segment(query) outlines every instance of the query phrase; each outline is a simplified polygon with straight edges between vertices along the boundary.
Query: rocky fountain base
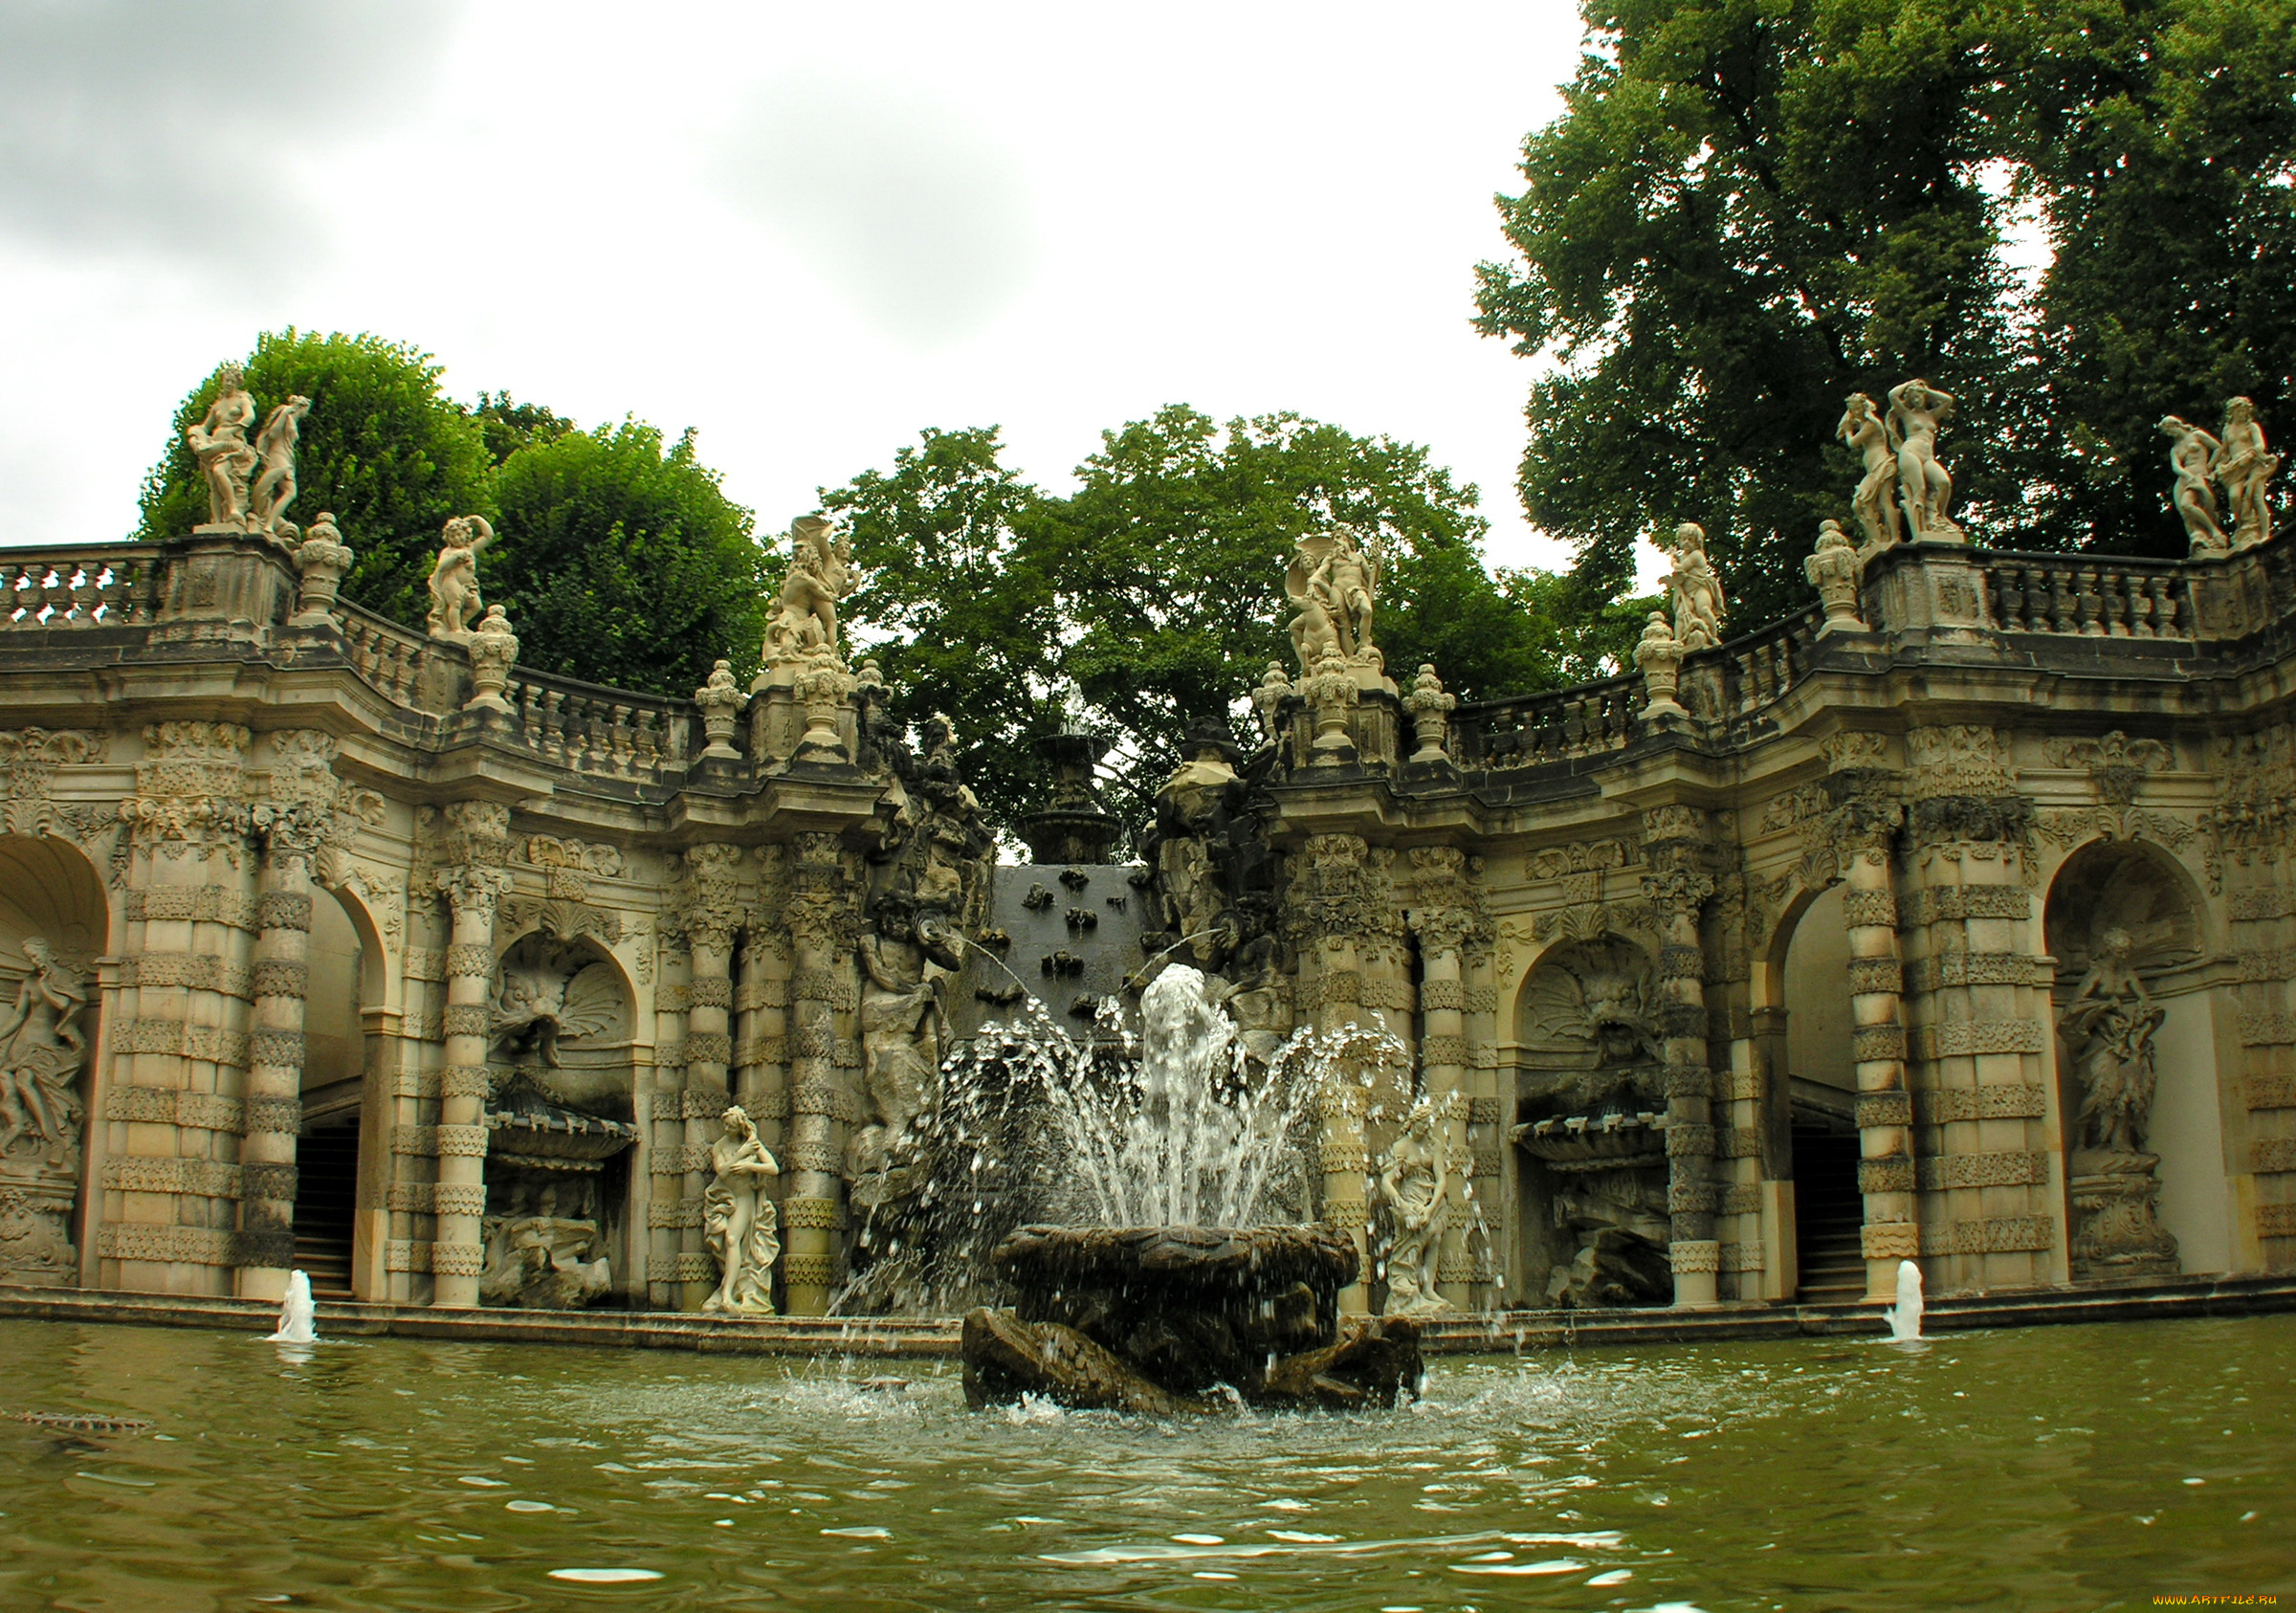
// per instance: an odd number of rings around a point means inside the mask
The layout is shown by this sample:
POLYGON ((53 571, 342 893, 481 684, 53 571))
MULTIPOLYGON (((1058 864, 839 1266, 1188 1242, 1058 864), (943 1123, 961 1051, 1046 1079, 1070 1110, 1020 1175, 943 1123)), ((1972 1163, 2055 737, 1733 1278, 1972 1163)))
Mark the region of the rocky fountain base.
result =
POLYGON ((1262 1406, 1347 1408, 1393 1403, 1399 1391, 1416 1386, 1422 1374, 1418 1324, 1399 1317, 1339 1319, 1336 1298, 1358 1276, 1358 1257, 1351 1242, 1321 1226, 1086 1228, 1034 1226, 1022 1228, 994 1250, 993 1264, 1019 1297, 1013 1309, 976 1309, 965 1317, 962 1341, 966 1396, 975 1406, 1042 1394, 1065 1405, 1159 1415, 1226 1408, 1241 1400, 1262 1406))

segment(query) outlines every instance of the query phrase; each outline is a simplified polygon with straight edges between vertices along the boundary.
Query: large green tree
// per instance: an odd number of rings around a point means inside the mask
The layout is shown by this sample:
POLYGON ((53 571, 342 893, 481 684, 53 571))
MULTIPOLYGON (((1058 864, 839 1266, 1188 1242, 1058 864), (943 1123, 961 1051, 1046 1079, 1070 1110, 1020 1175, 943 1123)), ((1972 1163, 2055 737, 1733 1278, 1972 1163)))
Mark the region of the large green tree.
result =
MULTIPOLYGON (((264 413, 295 393, 310 398, 298 451, 298 494, 287 514, 305 525, 320 511, 331 511, 355 552, 354 567, 342 585, 345 597, 402 622, 420 624, 428 608, 426 584, 445 520, 460 514, 495 515, 493 469, 480 423, 438 387, 443 369, 427 353, 370 335, 320 335, 289 329, 262 335, 243 366, 245 386, 264 413)), ((137 537, 149 541, 186 534, 208 517, 206 491, 183 431, 202 419, 221 389, 220 365, 178 407, 164 453, 144 480, 137 537)))
POLYGON ((627 421, 616 427, 536 432, 503 459, 495 487, 501 539, 480 562, 489 600, 505 606, 520 639, 522 664, 588 680, 668 695, 689 695, 707 677, 716 657, 730 657, 744 680, 759 663, 763 621, 764 554, 754 539, 752 514, 724 496, 718 474, 698 462, 691 431, 670 445, 652 426, 627 421))
POLYGON ((1920 374, 1960 399, 1943 453, 1958 482, 1956 517, 1978 541, 2045 547, 2084 541, 2163 553, 2179 544, 2155 423, 2163 412, 2214 416, 2230 391, 2247 390, 2267 415, 2287 400, 2296 262, 2288 227, 2296 0, 2080 0, 2037 8, 2022 0, 1586 0, 1587 49, 1559 118, 1525 142, 1523 193, 1500 201, 1513 260, 1482 265, 1477 325, 1549 363, 1533 387, 1519 491, 1531 519, 1578 546, 1578 581, 1595 597, 1618 592, 1632 572, 1632 538, 1687 518, 1704 523, 1744 630, 1807 599, 1799 564, 1821 518, 1844 516, 1857 469, 1831 437, 1844 400, 1920 374), (2007 268, 2002 243, 2025 217, 2056 252, 2037 289, 2007 268))

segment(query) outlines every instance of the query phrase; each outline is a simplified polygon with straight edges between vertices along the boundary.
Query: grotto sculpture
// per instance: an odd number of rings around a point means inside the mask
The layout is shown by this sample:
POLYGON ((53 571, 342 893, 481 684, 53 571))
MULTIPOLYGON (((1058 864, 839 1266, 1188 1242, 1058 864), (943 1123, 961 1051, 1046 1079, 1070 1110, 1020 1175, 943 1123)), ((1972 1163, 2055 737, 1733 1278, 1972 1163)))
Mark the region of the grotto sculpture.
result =
POLYGON ((710 1313, 764 1315, 775 1314, 771 1294, 772 1267, 780 1252, 777 1207, 765 1191, 765 1179, 781 1174, 779 1163, 759 1138, 754 1123, 744 1109, 732 1105, 720 1116, 723 1133, 710 1150, 712 1177, 702 1200, 706 1246, 721 1271, 720 1283, 701 1308, 710 1313))
POLYGON ((577 1309, 592 1303, 611 1290, 611 1267, 604 1251, 600 1224, 577 1197, 576 1214, 562 1214, 561 1191, 554 1183, 544 1183, 528 1202, 521 1200, 506 1214, 485 1218, 486 1264, 481 1272, 480 1298, 483 1304, 539 1309, 577 1309))
POLYGON ((310 399, 293 394, 285 402, 276 407, 266 419, 253 450, 261 465, 249 498, 247 529, 291 541, 297 535, 297 528, 284 518, 284 510, 297 495, 296 455, 300 423, 310 407, 310 399))
POLYGON ((1384 1315, 1423 1315, 1451 1309, 1436 1291, 1435 1270, 1442 1238, 1450 1219, 1452 1163, 1447 1156, 1441 1106, 1424 1094, 1414 1102, 1399 1132, 1379 1161, 1380 1199, 1391 1219, 1383 1267, 1388 1290, 1384 1315))
POLYGON ((2282 462, 2280 456, 2269 452, 2251 399, 2237 396, 2228 402, 2221 441, 2213 469, 2225 490, 2227 513, 2232 525, 2231 543, 2234 548, 2247 548, 2267 540, 2271 534, 2270 515, 2264 494, 2265 486, 2282 462))
POLYGON ((81 1109, 75 1088, 88 1049, 77 1021, 90 1003, 90 992, 77 972, 59 963, 47 940, 36 937, 24 939, 21 947, 32 967, 20 984, 9 1018, 0 1024, 0 1161, 26 1151, 48 1160, 77 1162, 81 1109))
POLYGON ((451 518, 442 528, 441 547, 427 584, 431 601, 427 629, 432 636, 465 642, 484 615, 475 567, 476 558, 497 537, 490 523, 481 516, 451 518))
POLYGON ((601 961, 568 963, 547 954, 538 961, 517 963, 506 959, 489 1015, 489 1037, 513 1060, 532 1056, 549 1069, 561 1068, 560 1043, 596 1035, 613 1025, 621 1005, 621 990, 613 965, 601 961))
POLYGON ((2082 1097, 2075 1118, 2081 1144, 2072 1154, 2070 1189, 2077 1224, 2071 1251, 2076 1264, 2087 1271, 2174 1270, 2177 1243, 2157 1222, 2157 1157, 2145 1150, 2156 1080, 2154 1039, 2167 1014, 2153 1000, 2134 965, 2135 941, 2128 930, 2113 924, 2099 931, 2087 968, 2060 1015, 2059 1027, 2082 1097))
POLYGON ((1898 477, 1908 534, 1914 539, 1963 541, 1961 529, 1948 518, 1954 479, 1936 456, 1936 440, 1943 422, 1952 416, 1956 399, 1917 378, 1899 385, 1888 394, 1891 406, 1886 423, 1897 445, 1898 477))
POLYGON ((2213 435, 2172 414, 2159 421, 2159 430, 2171 437, 2170 464, 2175 479, 2170 501, 2182 521, 2194 555, 2220 554, 2229 550, 2230 541, 2219 522, 2218 501, 2211 484, 2221 444, 2213 435))
POLYGON ((245 390, 240 366, 226 364, 220 374, 221 390, 198 424, 186 428, 186 437, 208 487, 209 526, 243 531, 247 524, 249 478, 257 461, 257 451, 246 441, 246 431, 256 419, 254 399, 245 390))

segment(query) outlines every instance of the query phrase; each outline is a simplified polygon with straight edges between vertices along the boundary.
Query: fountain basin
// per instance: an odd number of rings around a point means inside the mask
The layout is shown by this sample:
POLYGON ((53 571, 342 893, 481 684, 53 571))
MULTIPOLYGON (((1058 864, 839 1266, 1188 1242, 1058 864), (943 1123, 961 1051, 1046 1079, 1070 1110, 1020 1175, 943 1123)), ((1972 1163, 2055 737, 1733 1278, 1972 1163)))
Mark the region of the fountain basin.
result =
POLYGON ((1359 1275, 1359 1258, 1352 1241, 1323 1226, 1096 1228, 1029 1226, 1004 1240, 991 1260, 1017 1297, 1011 1310, 977 1310, 966 1318, 963 1339, 967 1395, 977 1405, 1040 1393, 1069 1404, 1161 1414, 1234 1403, 1222 1385, 1254 1404, 1349 1406, 1388 1403, 1421 1378, 1418 1326, 1401 1318, 1340 1318, 1336 1299, 1359 1275))

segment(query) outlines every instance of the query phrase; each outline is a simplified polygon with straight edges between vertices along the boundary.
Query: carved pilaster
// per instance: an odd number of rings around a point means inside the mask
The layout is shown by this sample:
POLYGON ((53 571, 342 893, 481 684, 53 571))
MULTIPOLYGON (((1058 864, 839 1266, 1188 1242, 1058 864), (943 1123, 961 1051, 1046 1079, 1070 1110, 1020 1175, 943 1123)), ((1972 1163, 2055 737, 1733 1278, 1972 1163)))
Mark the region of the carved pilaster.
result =
POLYGON ((1718 1193, 1712 1175, 1715 1143, 1703 979, 1700 914, 1716 888, 1710 867, 1708 813, 1685 805, 1645 809, 1641 835, 1647 866, 1643 887, 1663 937, 1658 964, 1658 1019, 1664 1051, 1667 1112, 1669 1251, 1677 1308, 1706 1307, 1717 1303, 1718 1245, 1714 1236, 1718 1193))
POLYGON ((789 1021, 789 1121, 784 1172, 788 1198, 831 1206, 791 1219, 784 1265, 788 1315, 824 1315, 836 1285, 837 1230, 844 1201, 841 1133, 853 1105, 835 1066, 836 1017, 841 1000, 850 1005, 857 996, 851 979, 851 953, 858 926, 854 888, 836 834, 817 831, 796 835, 790 851, 787 912, 793 961, 789 1021))
POLYGON ((488 1039, 483 1029, 495 969, 494 928, 497 903, 510 892, 511 878, 501 866, 507 850, 508 808, 494 803, 462 803, 446 808, 444 844, 472 860, 435 871, 432 887, 447 900, 451 915, 450 941, 445 961, 447 995, 444 1062, 440 1070, 436 1236, 430 1254, 435 1306, 477 1306, 482 1253, 480 1226, 484 1204, 488 1039))

